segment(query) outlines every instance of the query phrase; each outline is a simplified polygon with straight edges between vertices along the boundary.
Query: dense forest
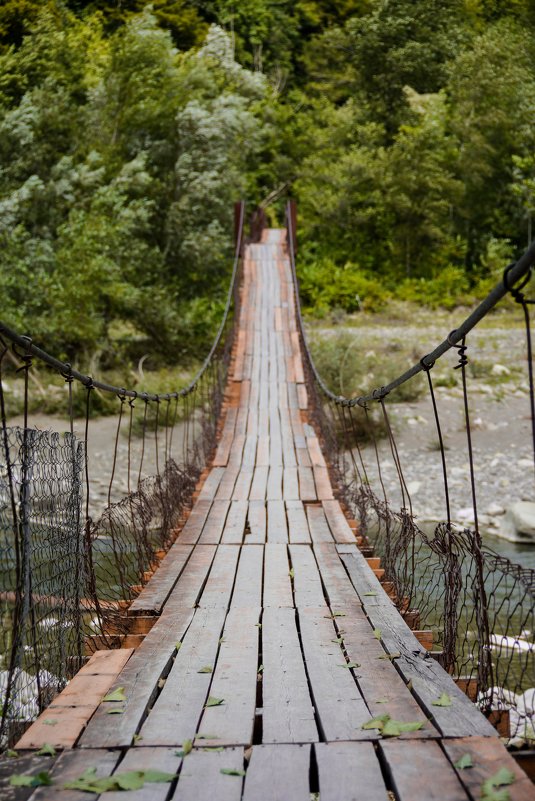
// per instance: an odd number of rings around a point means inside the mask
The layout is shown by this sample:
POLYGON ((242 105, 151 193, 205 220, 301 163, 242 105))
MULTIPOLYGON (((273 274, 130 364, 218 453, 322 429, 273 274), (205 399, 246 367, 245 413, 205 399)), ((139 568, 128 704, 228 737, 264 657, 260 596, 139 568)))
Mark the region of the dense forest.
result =
POLYGON ((207 348, 221 311, 230 267, 233 201, 243 196, 251 207, 262 203, 274 225, 281 223, 285 199, 297 198, 300 223, 299 265, 304 300, 316 315, 337 307, 348 312, 380 308, 390 296, 447 307, 485 294, 507 262, 530 240, 535 198, 535 2, 526 0, 156 0, 148 6, 141 0, 3 0, 0 10, 0 286, 3 320, 58 354, 83 362, 99 352, 102 365, 140 357, 150 341, 162 360, 183 362, 207 348))

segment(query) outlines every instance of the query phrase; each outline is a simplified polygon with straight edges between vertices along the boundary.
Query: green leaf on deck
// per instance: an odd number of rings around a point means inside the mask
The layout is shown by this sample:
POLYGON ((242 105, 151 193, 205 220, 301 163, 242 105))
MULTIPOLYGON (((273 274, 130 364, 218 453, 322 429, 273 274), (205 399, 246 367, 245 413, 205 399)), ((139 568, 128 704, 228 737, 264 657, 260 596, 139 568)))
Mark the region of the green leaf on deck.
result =
POLYGON ((354 662, 351 662, 347 663, 339 664, 339 666, 350 669, 356 668, 360 667, 360 664, 354 662))
POLYGON ((262 628, 262 624, 260 623, 256 624, 254 624, 256 628, 257 626, 260 630, 262 628))
POLYGON ((182 757, 186 756, 191 752, 193 747, 193 742, 189 739, 184 740, 182 750, 178 751, 179 750, 175 751, 175 755, 182 757))
POLYGON ((465 753, 458 761, 454 763, 454 767, 460 770, 462 770, 473 767, 473 762, 472 757, 469 753, 465 753))
POLYGON ((48 772, 44 771, 36 774, 37 775, 14 774, 10 776, 9 782, 11 786, 20 787, 31 787, 48 786, 52 785, 52 780, 48 772))
POLYGON ((438 699, 432 701, 432 705, 436 706, 447 707, 452 706, 452 699, 447 693, 443 692, 438 699))
POLYGON ((220 746, 216 747, 205 747, 202 749, 203 751, 214 752, 222 752, 225 750, 223 746, 220 746))
POLYGON ((391 700, 388 698, 383 698, 375 700, 375 703, 380 704, 388 703, 391 700))
POLYGON ((144 780, 149 783, 167 783, 172 782, 176 777, 177 779, 177 774, 169 773, 156 770, 152 769, 148 769, 143 772, 144 780))
POLYGON ((262 663, 258 668, 258 673, 263 673, 264 669, 264 667, 262 663))
POLYGON ((406 732, 416 731, 422 728, 424 724, 418 721, 404 722, 393 720, 389 720, 385 724, 381 732, 382 736, 387 737, 395 737, 400 735, 401 733, 406 732))
POLYGON ((381 629, 377 628, 373 630, 373 633, 375 638, 379 640, 381 639, 381 629))
POLYGON ((181 649, 182 643, 183 642, 179 641, 175 643, 175 648, 177 651, 181 649))
POLYGON ((205 705, 205 708, 217 706, 225 704, 224 703, 224 699, 214 698, 216 697, 209 696, 207 701, 205 705))
POLYGON ((144 775, 139 771, 132 771, 130 772, 125 772, 121 774, 117 774, 113 777, 118 786, 121 790, 132 790, 132 791, 140 789, 144 786, 144 775))
POLYGON ((219 640, 219 644, 221 644, 225 642, 225 638, 223 637, 222 636, 219 640))
POLYGON ((58 721, 57 719, 45 719, 43 722, 44 724, 49 726, 53 726, 57 725, 58 721))
POLYGON ((369 592, 363 593, 363 597, 368 597, 377 596, 377 592, 373 591, 371 591, 369 592))
POLYGON ((371 730, 376 729, 381 731, 386 723, 390 720, 390 715, 386 713, 380 716, 377 716, 371 719, 364 724, 360 727, 365 730, 371 730))
POLYGON ((383 660, 388 660, 393 661, 393 660, 401 657, 401 653, 397 652, 399 653, 389 654, 385 653, 379 656, 378 659, 383 660))
POLYGON ((19 753, 15 750, 11 749, 8 749, 5 754, 7 758, 17 758, 19 757, 19 753))
POLYGON ((288 574, 290 578, 292 578, 293 580, 295 573, 293 568, 291 568, 288 574))
POLYGON ((221 768, 220 771, 221 774, 226 775, 234 776, 238 776, 242 777, 246 775, 245 771, 236 769, 225 768, 221 768))
POLYGON ((492 776, 484 782, 481 787, 481 797, 482 801, 507 801, 510 797, 509 793, 507 789, 497 789, 512 784, 515 780, 515 774, 507 768, 502 767, 492 776))
POLYGON ((414 690, 413 689, 413 682, 411 678, 407 684, 407 689, 410 691, 414 690))
POLYGON ((205 666, 200 669, 196 672, 203 674, 210 674, 213 672, 213 668, 210 666, 205 666))
POLYGON ((338 644, 342 644, 343 643, 343 639, 344 638, 340 637, 336 639, 332 639, 331 642, 338 644))
POLYGON ((111 709, 108 709, 106 713, 110 715, 112 715, 123 714, 124 710, 124 708, 115 708, 111 709))
POLYGON ((118 687, 117 689, 111 692, 105 696, 102 700, 104 702, 123 702, 127 700, 124 691, 124 687, 118 687))
POLYGON ((53 745, 49 744, 50 743, 45 743, 41 748, 35 755, 42 756, 49 756, 53 757, 56 756, 56 750, 53 745))

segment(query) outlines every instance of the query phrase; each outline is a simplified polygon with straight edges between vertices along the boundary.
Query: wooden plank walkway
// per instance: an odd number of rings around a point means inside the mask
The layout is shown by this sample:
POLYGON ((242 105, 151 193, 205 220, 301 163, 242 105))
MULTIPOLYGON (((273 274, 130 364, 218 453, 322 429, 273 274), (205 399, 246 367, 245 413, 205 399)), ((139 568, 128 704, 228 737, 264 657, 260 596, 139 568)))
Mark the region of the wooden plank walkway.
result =
MULTIPOLYGON (((93 674, 89 667, 70 684, 70 707, 76 733, 65 739, 62 721, 46 727, 46 718, 63 714, 61 697, 23 737, 18 748, 38 748, 44 741, 73 747, 60 755, 51 774, 59 785, 94 765, 102 776, 123 770, 153 767, 178 774, 174 782, 119 794, 126 801, 142 798, 205 801, 358 801, 463 801, 480 799, 482 781, 507 766, 517 778, 508 788, 511 801, 533 799, 533 787, 500 742, 495 731, 405 625, 357 545, 356 536, 334 496, 318 435, 311 424, 295 312, 293 285, 282 231, 265 231, 262 242, 246 248, 241 313, 220 438, 214 462, 180 536, 130 610, 130 614, 157 620, 137 650, 118 658, 115 680, 101 679, 99 692, 122 686, 126 701, 93 703, 88 712, 81 684, 77 707, 75 688, 93 674), (384 714, 404 723, 418 722, 421 728, 387 739, 376 729, 362 728, 369 719, 384 714), (468 752, 476 767, 460 770, 454 763, 468 752), (434 705, 444 691, 452 698, 451 706, 434 705)), ((36 789, 32 799, 79 799, 86 795, 56 787, 36 789)))

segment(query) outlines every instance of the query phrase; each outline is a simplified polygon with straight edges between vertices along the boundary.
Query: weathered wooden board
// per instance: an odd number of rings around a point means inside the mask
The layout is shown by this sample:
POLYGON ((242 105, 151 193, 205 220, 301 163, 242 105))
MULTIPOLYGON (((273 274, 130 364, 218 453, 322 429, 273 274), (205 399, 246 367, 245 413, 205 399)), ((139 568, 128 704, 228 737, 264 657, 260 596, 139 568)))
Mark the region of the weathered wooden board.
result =
POLYGON ((311 537, 313 542, 316 543, 322 542, 333 543, 331 531, 327 522, 322 505, 310 504, 306 506, 306 510, 311 537))
POLYGON ((300 465, 298 468, 299 481, 300 497, 302 501, 316 501, 317 497, 312 468, 300 465))
POLYGON ((294 608, 265 608, 262 619, 263 701, 263 720, 262 743, 295 743, 316 742, 319 738, 303 660, 296 624, 296 614, 294 608))
POLYGON ((218 547, 208 577, 198 602, 200 607, 228 607, 234 583, 240 549, 235 545, 223 544, 218 547))
POLYGON ((264 551, 263 546, 251 544, 242 546, 231 603, 232 608, 243 607, 260 607, 262 604, 262 586, 264 551))
POLYGON ((324 500, 322 503, 328 523, 332 533, 333 539, 338 543, 346 543, 355 544, 355 536, 342 510, 338 501, 332 500, 324 500))
MULTIPOLYGON (((348 570, 349 575, 362 600, 365 610, 374 628, 380 630, 382 643, 389 654, 399 653, 400 657, 395 660, 395 667, 407 683, 411 681, 415 697, 442 734, 449 737, 474 735, 497 736, 497 732, 440 666, 421 645, 404 622, 357 548, 353 546, 355 550, 351 554, 343 553, 341 557, 348 570), (444 691, 454 700, 451 706, 434 706, 433 701, 438 699, 444 691), (371 596, 364 593, 376 593, 371 596)), ((351 546, 339 546, 345 549, 351 546)))
POLYGON ((245 544, 262 543, 266 542, 267 525, 267 509, 264 501, 250 501, 248 509, 248 527, 244 539, 245 544))
POLYGON ((310 757, 310 745, 289 745, 259 745, 254 747, 246 777, 243 797, 243 801, 290 801, 310 801, 309 769, 310 757))
POLYGON ((290 574, 290 568, 288 557, 287 546, 280 544, 274 544, 268 543, 265 547, 263 600, 263 607, 276 606, 294 607, 290 574))
POLYGON ((267 466, 257 465, 254 470, 253 478, 250 490, 249 497, 250 500, 264 500, 266 497, 266 492, 269 469, 267 466))
POLYGON ((359 691, 351 670, 344 667, 345 661, 341 653, 329 608, 325 606, 317 608, 304 607, 297 609, 303 650, 316 710, 324 737, 327 741, 346 740, 373 739, 375 732, 361 729, 362 725, 370 719, 369 711, 359 691))
MULTIPOLYGON (((155 770, 171 775, 178 776, 183 759, 177 755, 176 749, 143 747, 144 748, 133 748, 128 751, 114 773, 133 771, 155 770)), ((100 797, 106 801, 166 801, 169 793, 170 782, 155 783, 148 782, 141 788, 134 791, 115 791, 106 793, 100 797)), ((89 795, 85 794, 86 801, 89 795)))
POLYGON ((495 775, 502 768, 507 768, 515 777, 515 781, 506 788, 510 801, 532 801, 535 797, 535 788, 524 772, 517 764, 512 755, 506 752, 502 744, 496 738, 482 737, 470 737, 464 738, 446 739, 442 741, 442 747, 453 765, 457 762, 467 753, 472 757, 473 767, 464 770, 456 769, 459 779, 473 801, 480 801, 481 795, 481 788, 484 781, 495 775))
POLYGON ((217 544, 220 542, 230 505, 230 500, 215 500, 212 505, 211 509, 205 523, 199 542, 201 544, 217 544))
POLYGON ((140 594, 130 605, 129 614, 133 615, 152 614, 156 615, 160 613, 188 560, 192 551, 192 545, 183 545, 178 541, 172 547, 160 564, 156 574, 151 578, 140 594))
POLYGON ((222 536, 222 542, 229 544, 240 544, 243 542, 248 509, 248 502, 233 500, 230 505, 222 536))
POLYGON ((302 501, 298 500, 294 501, 287 501, 285 502, 288 525, 289 539, 290 543, 299 544, 307 544, 311 543, 311 538, 306 514, 302 501))
POLYGON ((195 748, 184 761, 180 774, 178 784, 172 797, 173 801, 240 801, 242 796, 243 778, 239 776, 223 774, 222 770, 242 771, 244 767, 244 755, 243 748, 227 748, 221 752, 204 750, 195 748))
POLYGON ((437 742, 421 740, 401 741, 397 740, 380 741, 380 747, 392 785, 400 801, 465 801, 469 797, 437 742))
POLYGON ((271 543, 288 543, 288 532, 285 506, 282 500, 267 501, 267 540, 271 543))
POLYGON ((55 801, 59 798, 63 801, 85 801, 96 796, 90 796, 86 793, 78 790, 72 790, 62 789, 65 784, 72 782, 81 777, 86 770, 95 768, 97 778, 109 777, 113 772, 120 758, 120 752, 95 749, 93 750, 85 750, 67 751, 59 756, 51 771, 53 785, 36 788, 31 796, 31 801, 55 801))
POLYGON ((338 609, 351 609, 351 615, 360 613, 363 617, 360 600, 350 580, 335 545, 332 541, 330 543, 324 542, 314 543, 313 549, 322 579, 331 607, 338 609))
POLYGON ((224 701, 220 705, 205 707, 199 729, 199 735, 205 735, 207 745, 249 745, 252 741, 256 703, 260 609, 248 608, 231 609, 228 614, 210 689, 210 696, 224 701))
POLYGON ((296 607, 312 606, 313 607, 320 607, 326 604, 320 576, 314 554, 309 545, 290 545, 289 547, 293 576, 294 599, 296 607))
POLYGON ((362 742, 340 742, 338 743, 318 743, 314 747, 318 771, 319 788, 321 801, 388 801, 387 791, 379 762, 372 743, 362 742))
POLYGON ((222 607, 198 609, 177 653, 170 671, 140 731, 143 746, 181 746, 187 738, 193 741, 209 691, 212 678, 211 673, 199 673, 204 668, 214 669, 227 610, 222 607))

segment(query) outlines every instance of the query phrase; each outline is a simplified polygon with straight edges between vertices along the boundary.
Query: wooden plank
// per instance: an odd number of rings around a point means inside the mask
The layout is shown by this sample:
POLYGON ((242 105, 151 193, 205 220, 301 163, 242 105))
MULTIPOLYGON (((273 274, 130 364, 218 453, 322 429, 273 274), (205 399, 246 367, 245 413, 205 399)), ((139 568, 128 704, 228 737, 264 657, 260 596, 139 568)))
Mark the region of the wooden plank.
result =
POLYGON ((127 649, 99 650, 92 654, 87 663, 78 671, 77 676, 90 675, 117 675, 126 664, 133 653, 134 649, 129 648, 127 649))
MULTIPOLYGON (((270 439, 269 435, 261 435, 258 439, 258 443, 256 459, 256 467, 269 467, 270 461, 269 457, 270 451, 270 439)), ((265 430, 265 425, 261 425, 260 430, 265 430)))
POLYGON ((290 801, 310 801, 309 771, 310 755, 310 745, 259 745, 254 747, 246 777, 243 797, 243 801, 290 801))
POLYGON ((370 717, 369 711, 359 691, 351 670, 343 667, 344 662, 337 642, 333 642, 338 636, 330 617, 331 613, 327 606, 316 608, 304 607, 298 608, 298 614, 302 645, 305 657, 310 685, 324 738, 329 741, 346 740, 374 739, 376 732, 368 730, 362 730, 362 726, 370 717))
POLYGON ((318 743, 314 747, 318 771, 319 788, 321 801, 387 801, 388 796, 380 765, 372 743, 364 742, 340 742, 338 743, 318 743))
POLYGON ((210 472, 207 477, 199 494, 198 501, 212 501, 216 495, 219 485, 227 469, 223 467, 214 467, 210 472))
POLYGON ((245 527, 248 509, 248 501, 235 501, 231 502, 222 537, 222 542, 226 543, 241 544, 244 538, 245 527))
POLYGON ((178 540, 180 544, 195 544, 198 540, 201 534, 205 522, 211 507, 212 502, 209 500, 198 500, 191 511, 181 532, 178 540))
POLYGON ((250 490, 249 497, 250 500, 265 500, 269 468, 266 466, 260 465, 255 467, 252 483, 250 490))
POLYGON ((139 596, 132 603, 128 611, 129 615, 141 614, 160 614, 162 609, 181 574, 192 552, 192 545, 182 545, 179 540, 172 547, 159 565, 158 569, 143 589, 139 596))
MULTIPOLYGON (((238 465, 234 465, 224 468, 224 474, 221 479, 216 493, 215 498, 223 500, 230 500, 232 497, 234 489, 240 470, 239 463, 238 465)), ((241 464, 241 453, 238 458, 241 464)))
POLYGON ((338 501, 334 500, 323 500, 322 505, 335 542, 342 543, 355 544, 355 535, 350 527, 338 501))
POLYGON ((201 544, 219 544, 222 535, 230 505, 230 500, 215 500, 212 505, 210 512, 204 526, 199 542, 201 544))
POLYGON ((241 607, 260 607, 262 603, 262 584, 264 549, 259 545, 244 545, 241 550, 238 568, 231 603, 232 608, 241 607))
POLYGON ((198 609, 177 653, 171 670, 140 731, 143 746, 181 746, 187 738, 193 741, 209 690, 212 676, 208 673, 198 673, 203 668, 215 665, 226 614, 226 610, 222 607, 198 609))
POLYGON ((295 501, 289 501, 285 502, 288 525, 289 539, 290 543, 299 544, 307 544, 311 542, 311 538, 307 519, 303 504, 300 500, 295 501))
POLYGON ((290 545, 289 548, 293 575, 294 601, 296 607, 312 606, 317 608, 325 605, 326 601, 324 596, 321 579, 313 552, 309 545, 290 545))
POLYGON ((307 505, 306 510, 312 542, 317 543, 323 542, 326 543, 333 543, 333 539, 323 509, 321 505, 307 505))
POLYGON ((341 556, 373 627, 381 631, 381 641, 388 654, 400 653, 400 657, 395 660, 395 666, 406 682, 412 681, 413 693, 429 717, 442 734, 449 737, 474 735, 497 736, 497 732, 457 686, 450 677, 420 644, 406 625, 357 548, 348 545, 339 547, 355 549, 349 554, 343 552, 341 556), (433 701, 440 697, 442 692, 446 692, 453 700, 452 707, 434 706, 433 701), (369 596, 364 593, 376 593, 369 596))
POLYGON ((330 606, 337 609, 351 609, 353 614, 361 610, 361 602, 348 576, 334 543, 320 543, 314 543, 314 552, 329 601, 330 606))
POLYGON ((272 466, 269 470, 269 475, 267 485, 266 497, 268 501, 275 500, 282 500, 282 488, 283 470, 282 466, 272 466))
POLYGON ((304 410, 308 409, 308 396, 305 384, 301 384, 297 383, 297 390, 299 409, 304 410))
POLYGON ((273 543, 288 543, 288 532, 285 508, 284 502, 280 500, 267 501, 267 541, 273 543))
POLYGON ((392 719, 406 722, 417 721, 423 723, 423 728, 414 732, 402 733, 401 738, 422 738, 437 737, 438 733, 407 687, 395 666, 395 660, 390 661, 363 612, 359 616, 353 611, 341 620, 340 625, 343 631, 343 646, 350 661, 359 664, 357 671, 359 688, 371 713, 371 717, 387 713, 392 719))
POLYGON ((228 463, 229 454, 233 439, 237 413, 237 407, 227 407, 225 414, 225 419, 221 436, 212 465, 213 467, 224 466, 228 463))
POLYGON ((276 606, 294 607, 291 582, 289 573, 290 569, 288 558, 287 548, 285 545, 268 543, 265 547, 265 555, 263 601, 263 607, 276 606))
POLYGON ((80 741, 80 745, 87 748, 110 747, 127 747, 131 745, 133 737, 137 732, 148 707, 157 694, 159 680, 166 675, 172 665, 172 659, 176 652, 176 643, 182 640, 193 616, 193 609, 182 607, 175 610, 173 614, 157 622, 141 643, 117 678, 114 687, 123 687, 126 698, 121 715, 109 715, 109 704, 101 704, 90 721, 80 741))
POLYGON ((232 497, 233 501, 244 501, 248 499, 253 476, 253 469, 248 467, 241 470, 237 477, 232 497))
POLYGON ((300 496, 301 501, 313 501, 317 500, 317 496, 314 481, 312 468, 300 465, 298 468, 300 496))
POLYGON ((436 742, 428 740, 413 741, 401 741, 397 740, 381 741, 380 747, 392 785, 400 801, 464 801, 469 798, 445 755, 436 742))
POLYGON ((267 513, 266 506, 264 501, 250 501, 248 509, 248 529, 246 529, 245 544, 263 543, 266 541, 267 523, 267 513))
POLYGON ((312 467, 318 500, 332 500, 334 497, 328 469, 326 467, 318 466, 314 466, 312 467))
MULTIPOLYGON (((115 772, 142 771, 151 769, 160 771, 178 776, 181 765, 183 761, 181 757, 177 756, 176 749, 142 747, 144 748, 132 748, 128 751, 115 772)), ((134 791, 122 791, 108 792, 100 797, 106 801, 166 801, 169 793, 170 783, 147 783, 141 788, 134 791)))
POLYGON ((198 604, 201 607, 228 607, 234 583, 240 549, 234 545, 227 544, 223 544, 218 546, 206 584, 199 599, 198 604))
POLYGON ((473 801, 479 801, 483 782, 493 776, 503 767, 514 773, 515 781, 506 787, 510 801, 532 801, 535 796, 533 784, 501 742, 495 738, 481 737, 475 737, 447 739, 440 743, 453 765, 465 754, 471 754, 473 767, 463 770, 456 769, 457 774, 464 787, 473 801))
POLYGON ((319 739, 314 717, 314 711, 310 695, 296 624, 295 609, 271 607, 264 610, 262 621, 262 658, 264 668, 262 676, 263 716, 262 743, 296 743, 315 742, 319 739))
POLYGON ((205 751, 201 749, 194 749, 184 761, 176 789, 172 797, 173 801, 240 801, 242 794, 243 781, 242 777, 222 774, 221 769, 242 771, 244 767, 244 755, 243 748, 226 748, 223 752, 205 751))
POLYGON ((296 467, 285 467, 283 475, 283 496, 286 501, 291 500, 300 500, 299 491, 299 487, 298 476, 296 467))
POLYGON ((311 437, 307 437, 307 446, 310 456, 311 462, 313 466, 326 467, 326 463, 318 439, 315 435, 311 437))
POLYGON ((95 709, 95 704, 87 706, 65 706, 49 707, 35 720, 18 741, 16 745, 16 750, 32 750, 41 748, 47 743, 57 749, 72 748, 79 738, 93 714, 95 709))
POLYGON ((206 745, 249 745, 252 741, 256 704, 260 608, 238 608, 229 610, 224 630, 219 654, 210 688, 210 696, 224 700, 222 704, 205 708, 203 714, 198 734, 205 735, 206 745))
POLYGON ((96 768, 96 777, 101 778, 107 777, 112 774, 121 755, 116 751, 109 751, 97 749, 93 750, 78 750, 72 751, 67 751, 60 755, 51 770, 53 785, 36 788, 31 796, 31 801, 55 801, 59 798, 63 801, 86 801, 95 797, 81 791, 60 789, 63 785, 78 779, 87 769, 96 768))
POLYGON ((199 596, 217 550, 217 546, 209 544, 197 544, 186 566, 170 594, 162 611, 162 619, 173 615, 178 611, 194 607, 197 603, 199 596))
POLYGON ((250 407, 247 425, 247 431, 242 460, 242 464, 247 468, 252 469, 256 462, 257 436, 256 430, 258 425, 258 414, 256 409, 251 409, 250 407))

